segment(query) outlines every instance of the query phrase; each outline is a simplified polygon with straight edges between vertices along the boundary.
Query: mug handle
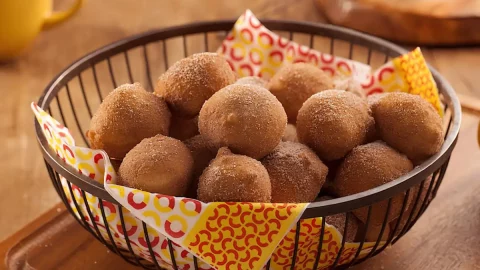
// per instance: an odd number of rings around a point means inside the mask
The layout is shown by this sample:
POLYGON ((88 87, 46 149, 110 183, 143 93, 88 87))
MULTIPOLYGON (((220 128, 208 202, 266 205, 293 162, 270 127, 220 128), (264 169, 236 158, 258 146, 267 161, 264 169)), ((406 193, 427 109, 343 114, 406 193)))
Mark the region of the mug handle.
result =
POLYGON ((79 10, 83 3, 83 0, 76 0, 72 7, 65 11, 62 11, 54 12, 44 19, 42 30, 48 29, 66 20, 76 13, 79 10))
POLYGON ((480 123, 479 121, 477 132, 477 138, 478 144, 480 147, 480 123))

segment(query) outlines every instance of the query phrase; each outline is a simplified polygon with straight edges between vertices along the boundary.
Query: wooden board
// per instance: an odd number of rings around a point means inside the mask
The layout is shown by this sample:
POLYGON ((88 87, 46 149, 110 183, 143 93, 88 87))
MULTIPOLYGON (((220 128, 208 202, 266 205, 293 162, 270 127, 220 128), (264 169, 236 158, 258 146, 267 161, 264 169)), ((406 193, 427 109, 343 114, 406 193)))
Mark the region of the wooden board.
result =
POLYGON ((401 1, 385 0, 352 0, 346 1, 314 0, 318 8, 327 18, 331 23, 340 25, 358 30, 401 43, 431 45, 455 45, 480 44, 480 0, 405 0, 401 1))
MULTIPOLYGON (((357 270, 383 269, 400 270, 433 269, 437 270, 464 269, 480 269, 480 250, 478 246, 480 239, 480 205, 478 201, 478 190, 480 190, 480 173, 478 169, 480 153, 475 141, 479 117, 473 114, 464 113, 459 139, 444 180, 435 199, 425 213, 410 231, 401 240, 381 254, 353 268, 357 270)), ((5 259, 6 265, 0 265, 0 269, 39 269, 138 269, 125 262, 118 256, 112 253, 78 224, 63 206, 57 206, 19 232, 0 244, 0 260, 5 259)))
POLYGON ((23 240, 11 238, 0 245, 0 254, 5 254, 5 249, 10 247, 5 258, 5 264, 1 265, 0 269, 79 269, 139 269, 122 260, 122 258, 111 252, 84 229, 81 227, 63 206, 58 206, 48 212, 32 223, 27 230, 23 231, 29 233, 23 240), (13 241, 16 241, 13 247, 6 246, 13 241))
MULTIPOLYGON (((317 11, 313 0, 251 0, 235 1, 213 0, 144 0, 140 1, 124 0, 103 0, 101 1, 87 1, 78 14, 66 23, 40 34, 32 46, 17 61, 4 65, 0 65, 0 78, 2 94, 2 104, 0 113, 3 117, 0 127, 0 169, 3 181, 0 187, 0 241, 17 231, 55 205, 60 200, 51 184, 42 156, 39 151, 33 125, 33 115, 29 108, 30 102, 38 99, 45 87, 55 75, 83 55, 116 40, 148 30, 187 23, 194 21, 236 18, 248 8, 261 18, 296 20, 305 20, 315 22, 325 22, 322 14, 317 11), (72 35, 72 33, 83 33, 80 35, 72 35)), ((480 98, 480 78, 477 66, 480 61, 480 47, 444 49, 421 48, 427 61, 441 73, 451 84, 457 93, 463 94, 468 103, 471 97, 480 98)), ((341 42, 335 42, 335 54, 348 58, 348 46, 341 42)), ((58 11, 67 8, 73 0, 53 1, 58 11)), ((86 73, 84 79, 85 86, 90 89, 94 89, 90 71, 86 73)), ((354 59, 366 61, 366 50, 354 51, 354 59)), ((329 44, 329 40, 325 40, 326 44, 316 39, 315 44, 316 49, 325 51, 329 44)), ((468 153, 459 148, 455 152, 467 162, 471 159, 468 153)), ((215 49, 220 39, 212 35, 211 50, 215 49)), ((102 63, 97 72, 108 74, 106 63, 102 63)), ((372 56, 376 67, 383 62, 384 58, 372 56)), ((107 79, 105 91, 111 90, 111 80, 107 79)), ((305 42, 301 34, 293 38, 298 42, 305 42)), ((158 61, 151 67, 161 69, 163 63, 158 61)), ((78 81, 74 81, 70 86, 73 90, 78 88, 78 81)), ((476 149, 474 136, 469 150, 476 149)), ((66 108, 66 117, 72 116, 70 110, 66 108)), ((182 50, 181 43, 177 49, 182 50)), ((139 50, 131 53, 139 54, 139 50)), ((65 94, 60 97, 65 100, 65 94)))

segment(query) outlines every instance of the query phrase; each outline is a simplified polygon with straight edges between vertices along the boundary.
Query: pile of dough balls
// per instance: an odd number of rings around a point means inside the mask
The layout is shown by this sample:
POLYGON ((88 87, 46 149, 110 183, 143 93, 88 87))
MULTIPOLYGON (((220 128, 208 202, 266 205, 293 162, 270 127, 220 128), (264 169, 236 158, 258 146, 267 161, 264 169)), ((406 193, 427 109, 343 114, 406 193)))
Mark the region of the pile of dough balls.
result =
MULTIPOLYGON (((91 148, 104 150, 116 166, 118 184, 150 192, 195 198, 205 202, 250 202, 301 203, 326 200, 358 193, 386 184, 411 171, 414 167, 438 152, 443 144, 442 120, 432 106, 419 96, 403 93, 378 94, 367 98, 360 85, 348 79, 336 80, 315 66, 305 63, 287 64, 268 81, 255 77, 237 78, 224 57, 214 53, 199 53, 178 61, 159 77, 153 93, 147 91, 138 83, 121 85, 107 96, 91 120, 87 136, 91 148)), ((368 208, 357 209, 348 214, 348 227, 344 224, 347 216, 343 214, 329 216, 325 221, 347 234, 348 241, 354 241, 362 234, 368 241, 378 237, 370 232, 379 232, 385 219, 390 222, 401 215, 405 194, 392 197, 389 214, 385 217, 387 201, 373 204, 368 215, 368 208), (366 234, 364 226, 368 218, 370 224, 366 234)), ((409 211, 411 200, 407 200, 404 211, 409 211)), ((385 235, 389 234, 388 229, 383 229, 385 235)))

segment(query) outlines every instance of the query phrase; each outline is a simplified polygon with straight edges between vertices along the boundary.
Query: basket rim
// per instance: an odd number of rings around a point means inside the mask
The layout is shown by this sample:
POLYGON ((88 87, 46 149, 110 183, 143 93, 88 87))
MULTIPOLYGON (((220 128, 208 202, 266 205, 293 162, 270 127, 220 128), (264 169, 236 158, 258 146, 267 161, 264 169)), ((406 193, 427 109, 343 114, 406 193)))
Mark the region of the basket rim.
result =
MULTIPOLYGON (((439 88, 446 98, 446 102, 452 110, 452 117, 450 129, 439 152, 406 174, 386 184, 356 194, 324 201, 310 203, 301 218, 303 219, 318 217, 347 212, 390 198, 420 182, 437 169, 448 160, 455 146, 460 128, 461 118, 461 108, 459 100, 450 84, 433 68, 429 64, 428 66, 439 88)), ((105 59, 105 58, 138 46, 145 46, 149 43, 166 39, 175 36, 203 33, 211 31, 229 31, 237 20, 214 20, 197 22, 153 30, 134 35, 111 43, 87 54, 78 59, 55 76, 44 90, 37 103, 42 109, 50 102, 63 85, 85 68, 105 59), (181 34, 176 33, 181 30, 181 34)), ((290 31, 298 33, 305 33, 313 35, 328 34, 333 38, 348 39, 357 44, 373 47, 388 54, 395 56, 408 52, 399 46, 383 39, 343 27, 327 24, 288 20, 259 19, 270 30, 290 31)), ((36 137, 45 160, 62 176, 85 191, 104 200, 114 203, 119 204, 105 189, 103 185, 78 172, 72 167, 64 163, 49 146, 38 121, 34 119, 36 137)))

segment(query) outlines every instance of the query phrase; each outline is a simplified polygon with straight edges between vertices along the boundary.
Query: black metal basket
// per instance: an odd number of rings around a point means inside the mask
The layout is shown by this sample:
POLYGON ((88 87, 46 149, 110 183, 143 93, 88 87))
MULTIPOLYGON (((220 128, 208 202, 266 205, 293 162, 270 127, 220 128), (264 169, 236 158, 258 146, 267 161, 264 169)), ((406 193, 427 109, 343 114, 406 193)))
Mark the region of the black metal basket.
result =
MULTIPOLYGON (((75 138, 83 137, 83 144, 89 145, 84 135, 94 107, 100 103, 107 92, 122 83, 141 81, 150 91, 153 87, 153 79, 174 62, 175 55, 169 52, 169 42, 175 42, 173 50, 178 53, 178 59, 193 53, 190 45, 201 46, 200 51, 207 51, 218 48, 212 43, 219 43, 233 26, 234 20, 197 23, 152 31, 119 41, 97 50, 83 57, 61 72, 46 88, 38 102, 39 106, 70 129, 75 138)), ((458 135, 461 118, 461 108, 453 89, 434 69, 430 68, 439 90, 445 107, 445 141, 441 151, 407 174, 385 185, 354 195, 310 204, 301 218, 325 217, 336 214, 345 214, 345 223, 349 222, 347 213, 359 208, 368 207, 367 229, 373 204, 382 201, 389 201, 385 217, 388 217, 393 196, 405 193, 401 213, 402 217, 406 212, 406 202, 413 197, 411 211, 405 225, 401 226, 399 217, 387 241, 382 242, 380 237, 388 224, 385 218, 375 245, 367 256, 360 258, 359 252, 365 241, 364 236, 354 258, 346 267, 356 264, 378 254, 388 246, 399 240, 415 223, 428 207, 431 201, 435 196, 445 174, 458 135), (420 196, 422 190, 427 192, 427 196, 420 196), (432 181, 424 181, 432 175, 432 181)), ((261 20, 268 29, 294 39, 301 37, 306 46, 314 47, 317 40, 322 39, 324 44, 329 44, 323 50, 338 55, 342 48, 348 58, 370 64, 376 59, 382 64, 391 58, 406 53, 404 49, 380 39, 354 31, 330 25, 288 21, 261 20), (361 49, 366 59, 355 59, 355 53, 361 49)), ((74 208, 69 204, 66 192, 72 193, 72 186, 79 189, 86 202, 85 194, 89 193, 98 197, 102 212, 100 217, 106 222, 102 202, 109 202, 119 206, 122 225, 124 232, 125 228, 120 205, 105 190, 102 184, 95 182, 64 163, 50 148, 38 122, 35 121, 36 134, 45 160, 45 164, 55 188, 68 209, 81 225, 106 246, 129 262, 146 268, 161 269, 153 256, 154 265, 134 254, 126 236, 128 250, 120 249, 113 240, 109 230, 107 240, 100 234, 96 226, 89 226, 86 219, 95 220, 92 211, 86 203, 87 217, 74 215, 74 210, 79 211, 79 205, 74 200, 74 208), (60 179, 60 175, 68 181, 68 189, 64 191, 60 179)), ((173 268, 178 269, 170 240, 168 245, 173 261, 173 268)), ((345 243, 344 237, 333 267, 338 265, 340 255, 345 243)), ((313 266, 316 270, 321 251, 320 246, 313 266)), ((294 269, 297 250, 295 245, 291 267, 294 269)), ((324 226, 321 227, 320 244, 324 236, 324 226)), ((143 222, 143 231, 147 231, 147 225, 143 222)), ((149 242, 147 232, 145 241, 149 242)), ((297 230, 296 244, 299 239, 297 230)), ((195 268, 198 269, 195 257, 195 268)))

